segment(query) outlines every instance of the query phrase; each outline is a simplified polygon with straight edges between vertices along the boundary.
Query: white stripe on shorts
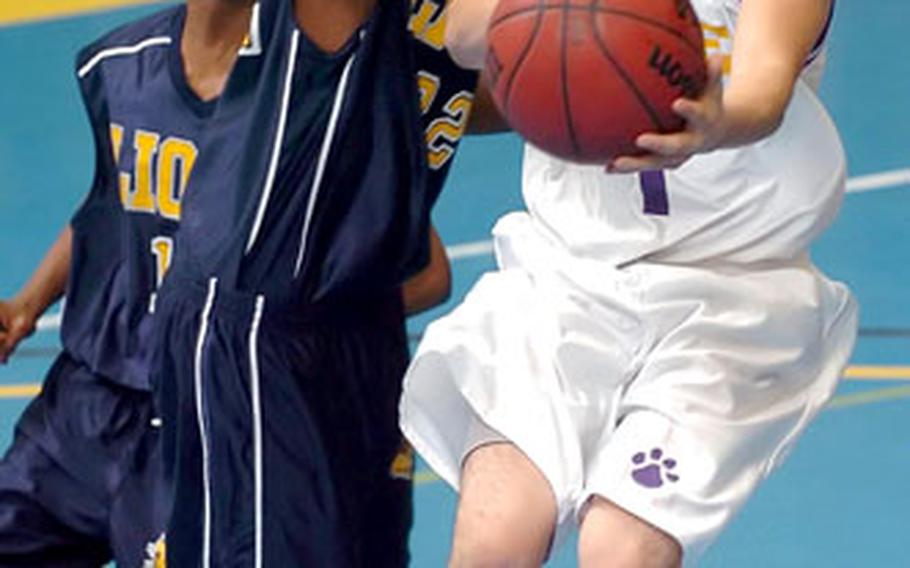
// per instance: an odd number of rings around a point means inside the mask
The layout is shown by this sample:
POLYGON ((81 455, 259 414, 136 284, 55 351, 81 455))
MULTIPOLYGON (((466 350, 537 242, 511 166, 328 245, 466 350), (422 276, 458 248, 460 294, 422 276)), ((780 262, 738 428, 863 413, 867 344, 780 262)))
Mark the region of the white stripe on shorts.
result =
POLYGON ((217 278, 212 277, 209 282, 209 288, 204 308, 200 318, 200 326, 197 340, 194 364, 195 386, 195 396, 197 420, 200 436, 200 443, 202 448, 204 507, 202 564, 203 568, 209 568, 211 564, 211 522, 212 514, 209 457, 209 446, 205 424, 204 407, 204 402, 202 390, 202 359, 204 346, 208 331, 209 319, 214 302, 217 288, 217 278))
POLYGON ((257 296, 249 337, 250 381, 253 428, 254 486, 254 568, 263 568, 263 456, 262 433, 262 419, 260 389, 260 379, 258 357, 258 334, 265 301, 263 296, 257 296))

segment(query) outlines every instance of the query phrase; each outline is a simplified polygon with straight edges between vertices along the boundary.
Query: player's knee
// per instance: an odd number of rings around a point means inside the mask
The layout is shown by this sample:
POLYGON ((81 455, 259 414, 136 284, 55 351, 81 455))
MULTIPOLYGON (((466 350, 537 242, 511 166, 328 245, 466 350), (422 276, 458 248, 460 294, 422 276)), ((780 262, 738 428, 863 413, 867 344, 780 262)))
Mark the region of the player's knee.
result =
POLYGON ((580 568, 594 568, 608 566, 645 568, 678 568, 681 564, 681 553, 678 545, 674 541, 668 542, 661 542, 639 536, 634 536, 629 538, 607 537, 601 540, 589 540, 585 542, 580 541, 578 555, 580 568))
POLYGON ((535 550, 536 547, 521 543, 517 539, 493 535, 489 535, 485 538, 462 539, 454 542, 448 568, 535 568, 541 566, 543 558, 539 551, 535 550))
POLYGON ((525 522, 512 516, 502 516, 493 511, 488 511, 475 515, 469 515, 464 511, 460 511, 455 526, 450 563, 451 568, 520 568, 541 566, 546 555, 551 531, 545 522, 525 522))
POLYGON ((583 519, 578 548, 579 566, 583 568, 610 566, 645 568, 675 568, 681 566, 682 550, 679 544, 672 536, 611 503, 596 497, 594 504, 590 506, 583 519))

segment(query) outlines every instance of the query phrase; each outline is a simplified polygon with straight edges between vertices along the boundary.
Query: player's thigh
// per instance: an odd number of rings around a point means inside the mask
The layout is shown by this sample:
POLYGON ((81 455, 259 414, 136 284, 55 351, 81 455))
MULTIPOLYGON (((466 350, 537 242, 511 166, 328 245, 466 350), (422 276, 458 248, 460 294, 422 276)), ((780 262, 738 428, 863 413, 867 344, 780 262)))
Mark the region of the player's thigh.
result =
POLYGON ((639 568, 666 568, 680 566, 682 552, 679 544, 672 536, 602 497, 592 496, 584 506, 580 528, 578 551, 579 564, 581 568, 598 567, 611 565, 620 566, 635 566, 639 568))
POLYGON ((508 566, 523 566, 540 565, 546 556, 557 520, 556 498, 545 476, 515 445, 505 441, 482 444, 468 454, 463 465, 453 545, 452 564, 465 566, 498 564, 502 559, 509 560, 508 566))

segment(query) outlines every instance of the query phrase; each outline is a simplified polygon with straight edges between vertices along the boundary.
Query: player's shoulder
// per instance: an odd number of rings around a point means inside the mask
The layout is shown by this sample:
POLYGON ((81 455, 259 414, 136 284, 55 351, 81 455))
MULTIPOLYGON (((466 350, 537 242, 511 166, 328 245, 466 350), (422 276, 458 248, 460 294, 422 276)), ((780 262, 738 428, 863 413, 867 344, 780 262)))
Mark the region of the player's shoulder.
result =
POLYGON ((106 33, 81 49, 76 58, 76 68, 79 76, 83 77, 94 69, 105 59, 112 56, 135 54, 152 47, 168 45, 173 41, 172 36, 175 20, 182 17, 186 8, 182 4, 164 9, 142 18, 122 25, 106 33))

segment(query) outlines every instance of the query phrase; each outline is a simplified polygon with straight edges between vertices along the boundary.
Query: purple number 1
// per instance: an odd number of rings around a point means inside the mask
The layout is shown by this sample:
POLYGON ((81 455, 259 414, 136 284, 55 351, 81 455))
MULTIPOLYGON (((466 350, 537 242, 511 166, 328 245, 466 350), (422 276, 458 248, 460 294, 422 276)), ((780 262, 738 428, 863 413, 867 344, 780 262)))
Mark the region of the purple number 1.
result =
POLYGON ((651 215, 668 215, 669 211, 668 197, 667 195, 665 177, 662 170, 654 170, 650 171, 644 171, 639 174, 644 204, 644 213, 651 215))

